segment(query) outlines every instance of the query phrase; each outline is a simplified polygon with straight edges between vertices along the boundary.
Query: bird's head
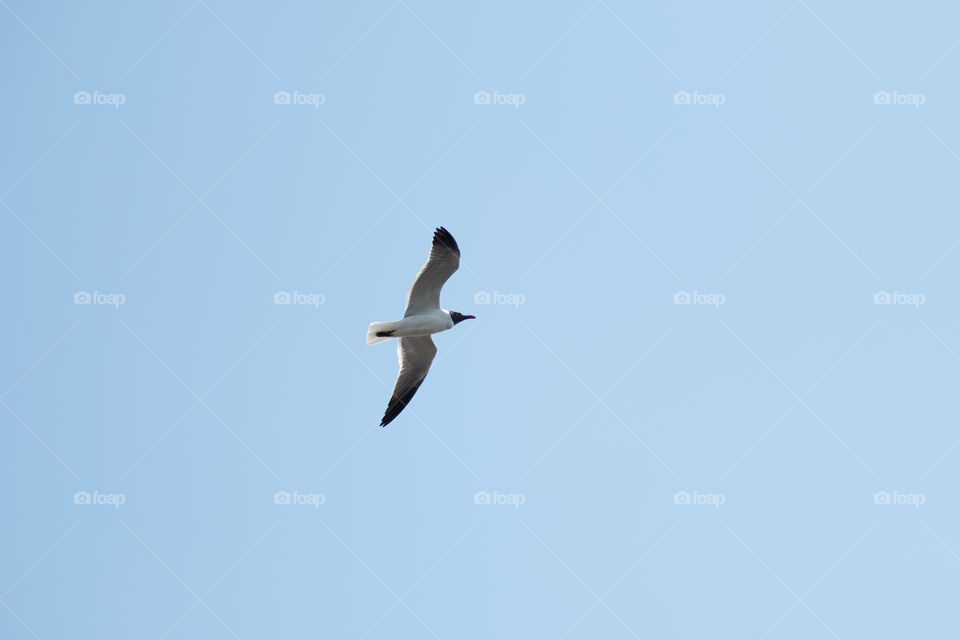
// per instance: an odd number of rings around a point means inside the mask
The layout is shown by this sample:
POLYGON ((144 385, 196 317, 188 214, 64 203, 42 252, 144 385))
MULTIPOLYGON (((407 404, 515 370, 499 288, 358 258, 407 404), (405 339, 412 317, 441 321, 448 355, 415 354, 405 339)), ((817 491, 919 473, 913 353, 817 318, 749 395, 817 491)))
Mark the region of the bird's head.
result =
POLYGON ((464 320, 471 319, 476 319, 476 317, 472 315, 466 315, 456 311, 450 311, 449 314, 454 324, 455 325, 459 323, 464 320))

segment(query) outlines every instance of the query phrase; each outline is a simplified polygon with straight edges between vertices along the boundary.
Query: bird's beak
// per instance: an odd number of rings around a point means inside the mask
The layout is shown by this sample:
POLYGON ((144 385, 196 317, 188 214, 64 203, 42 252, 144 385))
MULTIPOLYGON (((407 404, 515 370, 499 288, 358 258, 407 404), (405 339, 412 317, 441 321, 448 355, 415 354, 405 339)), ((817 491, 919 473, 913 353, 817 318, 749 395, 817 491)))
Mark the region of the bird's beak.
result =
POLYGON ((464 315, 463 318, 466 319, 476 319, 476 316, 470 315, 464 315))

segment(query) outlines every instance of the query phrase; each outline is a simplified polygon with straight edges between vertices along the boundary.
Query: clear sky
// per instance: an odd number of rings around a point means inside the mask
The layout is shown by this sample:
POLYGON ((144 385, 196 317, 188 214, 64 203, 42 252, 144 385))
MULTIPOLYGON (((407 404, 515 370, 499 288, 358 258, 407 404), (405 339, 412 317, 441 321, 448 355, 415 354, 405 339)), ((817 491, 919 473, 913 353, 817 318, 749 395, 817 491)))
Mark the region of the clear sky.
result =
POLYGON ((0 638, 888 638, 956 636, 960 578, 958 240, 960 10, 948 3, 841 2, 641 3, 609 0, 540 3, 389 0, 362 3, 177 1, 146 3, 1 0, 2 102, 0 138, 0 249, 3 341, 0 350, 0 638), (462 247, 462 267, 443 290, 443 306, 479 317, 435 338, 439 351, 431 373, 408 409, 385 430, 378 427, 397 368, 394 343, 364 346, 367 323, 401 317, 406 292, 441 224, 462 247))

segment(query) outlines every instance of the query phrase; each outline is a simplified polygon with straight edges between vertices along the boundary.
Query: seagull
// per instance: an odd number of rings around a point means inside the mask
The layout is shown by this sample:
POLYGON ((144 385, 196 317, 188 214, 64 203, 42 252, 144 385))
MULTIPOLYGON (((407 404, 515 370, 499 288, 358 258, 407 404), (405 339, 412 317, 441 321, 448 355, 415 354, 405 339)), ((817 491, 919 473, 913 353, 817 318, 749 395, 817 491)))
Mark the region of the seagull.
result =
POLYGON ((366 340, 368 346, 396 337, 398 341, 398 354, 400 369, 388 406, 380 424, 381 428, 394 420, 409 403, 427 375, 437 350, 430 336, 435 333, 451 329, 454 325, 476 316, 446 310, 440 307, 440 291, 445 283, 459 267, 460 251, 452 235, 442 226, 435 230, 428 259, 417 275, 407 295, 406 309, 402 320, 393 322, 374 322, 369 325, 366 340))

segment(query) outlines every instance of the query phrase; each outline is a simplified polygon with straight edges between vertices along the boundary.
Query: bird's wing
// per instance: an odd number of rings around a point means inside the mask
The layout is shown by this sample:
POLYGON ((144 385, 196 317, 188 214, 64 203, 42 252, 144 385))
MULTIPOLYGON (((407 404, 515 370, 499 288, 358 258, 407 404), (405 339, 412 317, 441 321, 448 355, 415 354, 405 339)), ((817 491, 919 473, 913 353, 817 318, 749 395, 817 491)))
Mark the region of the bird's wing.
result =
POLYGON ((441 227, 434 232, 433 241, 428 260, 418 273, 408 293, 405 317, 439 309, 440 305, 439 299, 441 290, 444 284, 459 267, 460 257, 460 251, 455 240, 447 230, 441 227))
POLYGON ((389 403, 381 422, 381 426, 385 426, 395 419, 408 404, 426 377, 436 353, 437 349, 430 336, 419 336, 417 337, 403 337, 398 340, 398 354, 400 369, 389 403))

